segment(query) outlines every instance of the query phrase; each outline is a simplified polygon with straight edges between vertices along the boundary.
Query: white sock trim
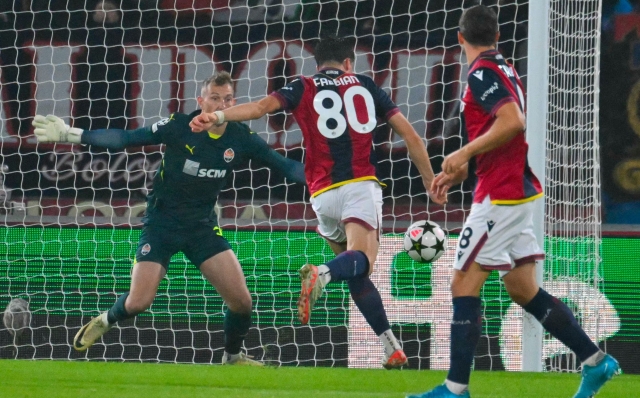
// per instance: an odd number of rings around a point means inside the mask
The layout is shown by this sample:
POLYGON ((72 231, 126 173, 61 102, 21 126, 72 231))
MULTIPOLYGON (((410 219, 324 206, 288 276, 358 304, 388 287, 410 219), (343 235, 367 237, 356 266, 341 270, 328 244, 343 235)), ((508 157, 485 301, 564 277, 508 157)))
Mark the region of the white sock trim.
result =
POLYGON ((583 362, 584 365, 593 366, 595 366, 602 361, 606 355, 603 351, 600 350, 588 358, 583 362))
POLYGON ((108 322, 108 315, 107 317, 108 312, 105 312, 101 313, 99 317, 100 317, 102 322, 106 325, 112 326, 110 325, 113 325, 108 322))
POLYGON ((402 348, 390 329, 378 336, 384 347, 386 355, 390 355, 397 350, 402 348))
POLYGON ((457 395, 461 395, 462 394, 468 389, 468 385, 466 384, 462 384, 450 381, 451 380, 446 379, 445 382, 446 387, 453 393, 457 395))
POLYGON ((330 270, 327 265, 318 265, 319 279, 320 283, 323 288, 330 282, 331 278, 330 270))
POLYGON ((240 357, 241 354, 240 353, 236 354, 231 354, 225 351, 224 353, 228 361, 232 361, 240 357))

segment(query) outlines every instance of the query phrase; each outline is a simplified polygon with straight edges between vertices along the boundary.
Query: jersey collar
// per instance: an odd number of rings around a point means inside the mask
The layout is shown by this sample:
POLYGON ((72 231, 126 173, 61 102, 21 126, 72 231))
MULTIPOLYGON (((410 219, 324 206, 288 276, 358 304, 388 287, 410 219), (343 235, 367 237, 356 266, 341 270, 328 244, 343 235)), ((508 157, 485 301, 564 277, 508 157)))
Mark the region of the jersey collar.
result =
POLYGON ((320 73, 325 75, 330 78, 335 79, 335 78, 340 76, 345 73, 345 72, 340 69, 331 67, 327 67, 319 70, 318 73, 320 73), (338 73, 326 73, 329 71, 335 71, 338 73))
POLYGON ((497 49, 490 49, 492 50, 487 50, 479 54, 469 67, 469 70, 471 70, 475 64, 476 63, 481 59, 483 59, 490 58, 499 53, 497 49))

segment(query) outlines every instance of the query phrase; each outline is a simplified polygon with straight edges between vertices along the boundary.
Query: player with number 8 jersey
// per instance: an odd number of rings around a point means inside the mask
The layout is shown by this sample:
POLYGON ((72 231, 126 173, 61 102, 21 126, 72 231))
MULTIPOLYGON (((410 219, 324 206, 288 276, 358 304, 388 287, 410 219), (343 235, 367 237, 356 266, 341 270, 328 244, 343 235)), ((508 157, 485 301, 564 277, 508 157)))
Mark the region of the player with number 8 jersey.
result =
POLYGON ((369 278, 378 252, 382 215, 382 185, 376 176, 376 164, 371 133, 379 126, 379 120, 385 120, 406 143, 410 157, 420 173, 426 190, 434 201, 442 205, 446 200, 446 195, 435 195, 428 191, 434 176, 424 143, 388 95, 366 76, 352 73, 355 60, 354 44, 348 39, 324 38, 317 44, 314 55, 317 63, 318 73, 311 77, 298 77, 277 91, 259 101, 230 108, 219 112, 203 113, 191 120, 192 131, 202 131, 222 122, 251 120, 282 109, 292 112, 303 133, 305 152, 305 175, 311 194, 311 203, 318 219, 317 231, 327 242, 337 256, 325 264, 318 266, 307 264, 300 271, 302 283, 298 305, 298 318, 303 325, 309 323, 311 310, 326 284, 332 281, 346 280, 353 300, 384 346, 383 366, 388 369, 401 367, 408 361, 399 343, 391 331, 379 292, 369 278))

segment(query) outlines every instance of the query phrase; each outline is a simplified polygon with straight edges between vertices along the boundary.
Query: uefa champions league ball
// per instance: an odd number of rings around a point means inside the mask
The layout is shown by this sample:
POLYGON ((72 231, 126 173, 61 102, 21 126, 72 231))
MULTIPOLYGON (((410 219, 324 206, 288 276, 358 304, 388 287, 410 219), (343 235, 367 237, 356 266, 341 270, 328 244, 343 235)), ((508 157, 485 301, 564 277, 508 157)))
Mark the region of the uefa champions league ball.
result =
POLYGON ((20 298, 15 298, 9 302, 4 312, 3 321, 5 328, 13 335, 17 337, 21 335, 24 330, 30 326, 31 316, 28 306, 28 302, 20 298))
POLYGON ((414 223, 409 227, 404 236, 404 248, 408 255, 415 261, 428 263, 435 261, 441 257, 447 246, 446 235, 439 225, 430 221, 419 221, 414 223))

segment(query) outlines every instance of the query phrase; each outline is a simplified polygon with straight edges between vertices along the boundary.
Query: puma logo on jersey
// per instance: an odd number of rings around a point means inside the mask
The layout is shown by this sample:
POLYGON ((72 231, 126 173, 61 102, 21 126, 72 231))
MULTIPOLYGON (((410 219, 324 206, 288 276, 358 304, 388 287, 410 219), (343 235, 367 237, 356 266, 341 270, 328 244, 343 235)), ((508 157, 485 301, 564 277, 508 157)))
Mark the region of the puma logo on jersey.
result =
POLYGON ((191 147, 189 145, 185 145, 186 149, 188 149, 191 154, 193 155, 194 153, 195 146, 191 147))

